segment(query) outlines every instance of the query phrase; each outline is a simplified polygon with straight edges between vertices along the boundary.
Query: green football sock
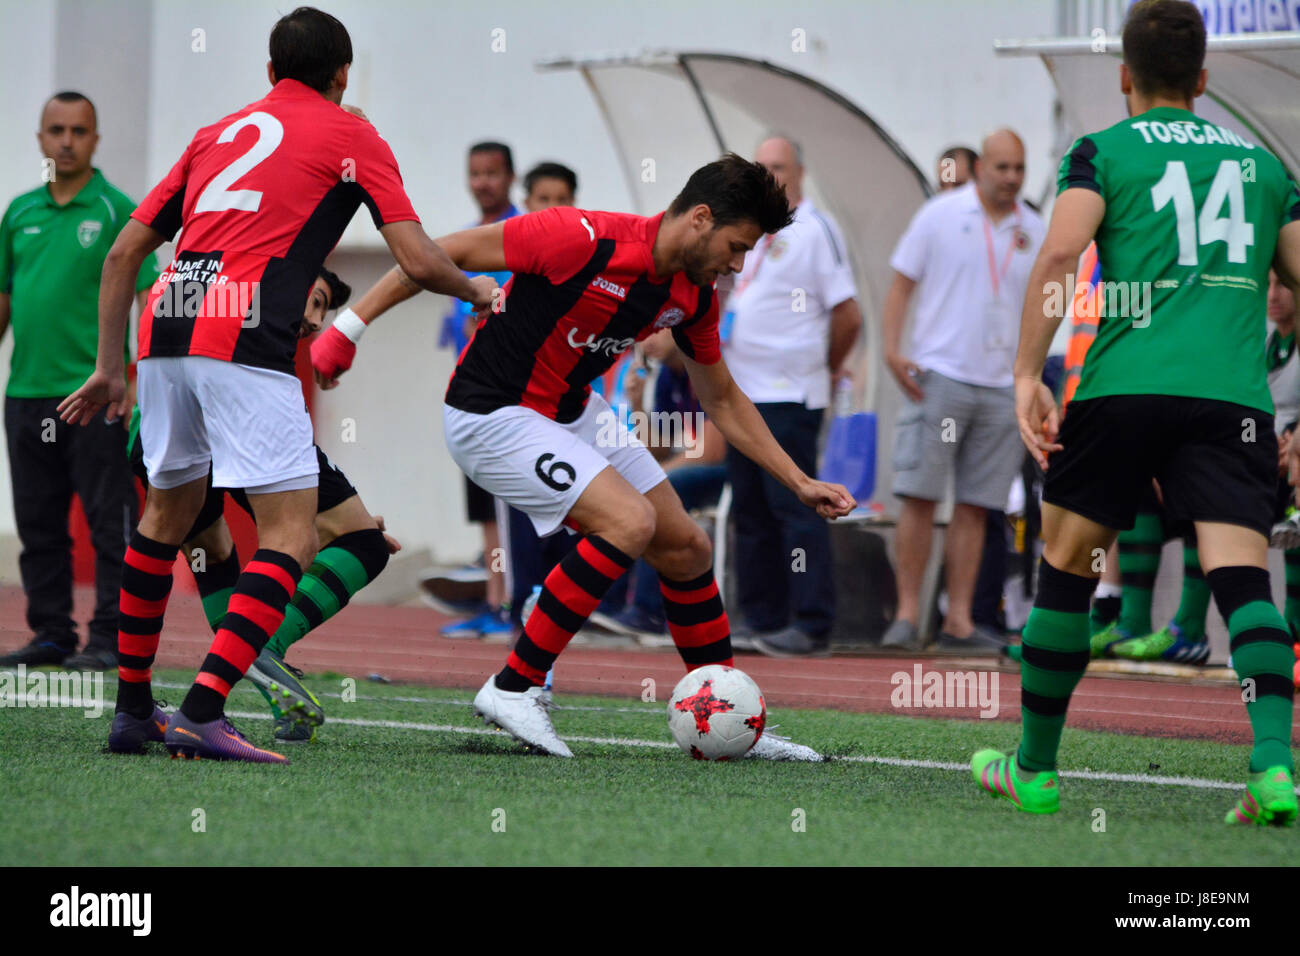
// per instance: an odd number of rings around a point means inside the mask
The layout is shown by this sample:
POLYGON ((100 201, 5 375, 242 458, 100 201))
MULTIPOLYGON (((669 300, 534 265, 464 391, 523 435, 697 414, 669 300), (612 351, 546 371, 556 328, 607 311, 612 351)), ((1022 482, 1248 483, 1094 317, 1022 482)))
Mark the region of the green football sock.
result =
POLYGON ((1232 614, 1228 623, 1234 667, 1240 680, 1253 682, 1253 686, 1243 684, 1243 694, 1255 739, 1249 769, 1256 773, 1280 764, 1293 769, 1290 747, 1293 701, 1287 690, 1292 688, 1294 655, 1285 623, 1274 605, 1270 602, 1257 601, 1244 605, 1232 614))
POLYGON ((1185 544, 1183 549, 1184 567, 1183 583, 1179 607, 1174 618, 1174 622, 1182 631, 1188 641, 1202 641, 1205 635, 1206 617, 1211 596, 1211 592, 1202 572, 1196 546, 1185 544))
POLYGON ((1284 552, 1286 594, 1283 615, 1286 622, 1294 639, 1300 639, 1300 549, 1292 549, 1284 552))
POLYGON ((240 563, 234 547, 226 560, 216 563, 207 565, 204 571, 193 571, 204 613, 211 629, 216 632, 225 616, 229 601, 240 573, 240 563))
POLYGON ((1027 771, 1054 770, 1070 695, 1084 674, 1090 657, 1088 607, 1095 581, 1055 569, 1043 560, 1040 565, 1038 594, 1022 634, 1021 670, 1023 735, 1017 755, 1018 766, 1027 771))
POLYGON ((1231 660, 1239 678, 1254 738, 1248 770, 1257 773, 1279 765, 1293 771, 1290 745, 1292 730, 1294 652, 1291 637, 1279 612, 1272 602, 1268 570, 1244 565, 1218 568, 1208 574, 1207 579, 1229 631, 1231 660))
POLYGON ((388 556, 381 533, 374 529, 349 533, 339 537, 318 553, 314 561, 304 573, 286 609, 283 622, 268 642, 267 649, 283 659, 290 646, 340 611, 354 595, 374 579, 386 564, 388 556))
POLYGON ((1123 591, 1119 626, 1132 637, 1143 636, 1151 632, 1151 611, 1153 591, 1163 545, 1163 526, 1159 515, 1152 513, 1137 513, 1134 529, 1119 533, 1119 561, 1123 591))

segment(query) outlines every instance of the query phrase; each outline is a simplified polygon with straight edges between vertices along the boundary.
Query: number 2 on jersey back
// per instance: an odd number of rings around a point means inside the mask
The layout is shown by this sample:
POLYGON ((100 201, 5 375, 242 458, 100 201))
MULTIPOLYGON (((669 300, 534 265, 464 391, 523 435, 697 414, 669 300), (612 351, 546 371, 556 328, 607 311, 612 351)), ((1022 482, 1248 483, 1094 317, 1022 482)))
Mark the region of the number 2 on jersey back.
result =
POLYGON ((1228 262, 1243 264, 1247 261, 1247 248, 1254 245, 1254 226, 1245 220, 1241 165, 1237 160, 1222 160, 1198 217, 1184 161, 1168 161, 1162 178, 1151 188, 1154 210, 1159 211, 1172 201, 1174 207, 1179 250, 1178 265, 1198 266, 1197 246, 1222 241, 1228 245, 1228 262), (1226 200, 1228 207, 1227 218, 1219 215, 1226 200))
POLYGON ((283 139, 283 125, 273 115, 260 111, 256 111, 229 125, 216 140, 217 144, 231 143, 239 131, 248 126, 255 126, 259 135, 250 148, 235 159, 212 179, 196 201, 193 212, 198 213, 231 210, 255 212, 259 209, 263 193, 257 190, 233 190, 228 188, 270 156, 283 139))

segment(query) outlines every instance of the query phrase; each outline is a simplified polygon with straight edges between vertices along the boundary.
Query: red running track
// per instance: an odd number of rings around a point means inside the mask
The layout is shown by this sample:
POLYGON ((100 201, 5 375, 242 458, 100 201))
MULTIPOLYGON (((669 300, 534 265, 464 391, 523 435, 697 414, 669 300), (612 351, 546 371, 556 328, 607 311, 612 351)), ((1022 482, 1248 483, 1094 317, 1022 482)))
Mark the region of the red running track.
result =
MULTIPOLYGON (((475 690, 504 663, 507 644, 442 639, 437 630, 449 619, 428 608, 354 604, 292 649, 288 660, 309 673, 333 672, 363 682, 372 672, 398 682, 475 690)), ((928 707, 899 708, 890 699, 901 695, 901 673, 912 678, 919 663, 922 673, 987 670, 986 687, 997 677, 997 720, 1019 720, 1019 681, 1017 668, 991 666, 985 658, 849 656, 791 661, 740 652, 736 663, 760 684, 770 707, 824 708, 867 713, 902 713, 925 717, 980 719, 976 704, 961 709, 928 707)), ((1238 688, 1233 683, 1123 677, 1108 674, 1086 677, 1072 697, 1068 726, 1152 736, 1250 743, 1250 727, 1238 688)), ((628 648, 583 646, 581 637, 561 656, 556 673, 556 692, 640 699, 646 678, 655 681, 655 698, 664 700, 684 671, 674 650, 645 650, 628 641, 628 648)), ((157 660, 158 667, 198 668, 212 638, 196 597, 174 591, 157 660)), ((0 652, 8 652, 29 640, 24 621, 25 600, 19 587, 0 587, 0 652)), ((76 618, 87 621, 94 597, 88 588, 77 588, 76 618)))

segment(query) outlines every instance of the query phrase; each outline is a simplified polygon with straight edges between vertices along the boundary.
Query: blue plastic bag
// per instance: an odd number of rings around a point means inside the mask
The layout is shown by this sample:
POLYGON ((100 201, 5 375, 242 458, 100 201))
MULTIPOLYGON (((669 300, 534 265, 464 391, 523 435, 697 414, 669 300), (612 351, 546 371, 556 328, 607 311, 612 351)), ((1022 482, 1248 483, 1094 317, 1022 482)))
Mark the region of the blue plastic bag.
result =
POLYGON ((877 420, 875 412, 858 412, 834 416, 831 422, 820 474, 821 480, 844 485, 860 504, 871 499, 874 492, 876 476, 876 454, 877 420))

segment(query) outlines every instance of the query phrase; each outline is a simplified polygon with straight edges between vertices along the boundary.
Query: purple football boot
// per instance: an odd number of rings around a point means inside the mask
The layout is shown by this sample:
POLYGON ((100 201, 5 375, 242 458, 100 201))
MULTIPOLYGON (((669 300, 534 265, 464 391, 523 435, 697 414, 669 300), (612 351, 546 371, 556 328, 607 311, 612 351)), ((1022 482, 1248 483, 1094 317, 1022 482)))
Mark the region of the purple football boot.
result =
POLYGON ((108 744, 109 750, 114 753, 143 753, 147 742, 164 742, 169 717, 155 703, 152 713, 148 718, 141 719, 123 711, 116 712, 111 726, 108 744))
POLYGON ((166 729, 165 743, 173 758, 192 759, 233 760, 251 762, 288 764, 288 758, 272 752, 258 748, 249 743, 224 715, 213 721, 198 723, 191 721, 178 710, 171 718, 166 729))

